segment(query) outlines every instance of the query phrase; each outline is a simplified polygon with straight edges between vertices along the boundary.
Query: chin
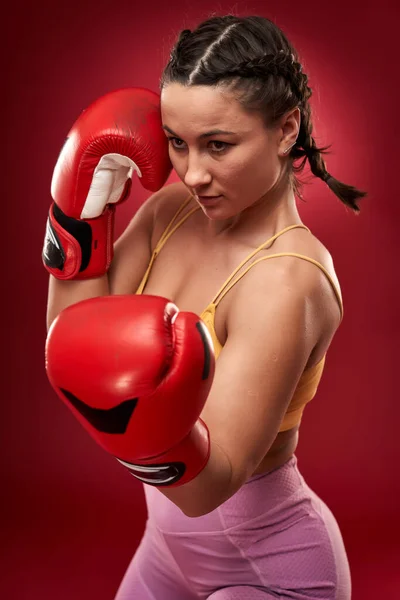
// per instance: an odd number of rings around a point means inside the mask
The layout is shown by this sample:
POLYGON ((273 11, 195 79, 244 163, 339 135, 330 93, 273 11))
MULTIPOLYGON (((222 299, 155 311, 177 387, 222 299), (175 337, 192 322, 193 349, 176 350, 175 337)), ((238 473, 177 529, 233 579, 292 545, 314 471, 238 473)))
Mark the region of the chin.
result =
POLYGON ((205 205, 200 202, 197 201, 200 207, 204 214, 214 219, 217 218, 223 218, 222 215, 224 215, 228 212, 224 206, 219 202, 215 204, 211 205, 205 205))
POLYGON ((239 212, 235 212, 231 210, 227 210, 220 206, 215 206, 211 207, 200 206, 205 216, 211 221, 225 221, 234 218, 240 214, 239 212))

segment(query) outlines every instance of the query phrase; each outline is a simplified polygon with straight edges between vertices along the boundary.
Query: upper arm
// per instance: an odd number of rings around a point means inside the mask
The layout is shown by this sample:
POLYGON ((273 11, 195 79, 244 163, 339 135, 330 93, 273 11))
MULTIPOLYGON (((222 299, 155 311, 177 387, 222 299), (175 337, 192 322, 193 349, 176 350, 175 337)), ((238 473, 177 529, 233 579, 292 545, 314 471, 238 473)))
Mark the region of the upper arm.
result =
POLYGON ((201 417, 209 428, 212 438, 224 449, 232 465, 233 481, 233 490, 238 489, 256 469, 273 443, 297 385, 320 333, 321 324, 316 321, 313 300, 319 281, 308 264, 297 269, 273 268, 264 263, 250 270, 246 276, 250 279, 236 291, 228 317, 228 338, 218 358, 213 384, 201 417))
POLYGON ((158 219, 163 218, 159 206, 174 196, 176 184, 170 184, 162 188, 147 199, 139 208, 122 234, 114 244, 114 256, 108 272, 108 278, 111 294, 130 294, 135 292, 147 269, 152 253, 151 242, 156 214, 158 219))

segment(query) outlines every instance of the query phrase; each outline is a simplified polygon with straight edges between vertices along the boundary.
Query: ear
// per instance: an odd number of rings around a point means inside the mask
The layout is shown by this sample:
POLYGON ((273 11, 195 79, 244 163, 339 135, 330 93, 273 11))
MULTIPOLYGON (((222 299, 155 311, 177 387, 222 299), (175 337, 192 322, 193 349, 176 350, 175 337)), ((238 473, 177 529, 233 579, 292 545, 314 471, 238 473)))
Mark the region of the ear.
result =
POLYGON ((289 154, 289 150, 295 143, 299 134, 301 119, 301 114, 298 106, 287 113, 281 118, 279 126, 280 131, 279 146, 279 156, 286 156, 289 154))

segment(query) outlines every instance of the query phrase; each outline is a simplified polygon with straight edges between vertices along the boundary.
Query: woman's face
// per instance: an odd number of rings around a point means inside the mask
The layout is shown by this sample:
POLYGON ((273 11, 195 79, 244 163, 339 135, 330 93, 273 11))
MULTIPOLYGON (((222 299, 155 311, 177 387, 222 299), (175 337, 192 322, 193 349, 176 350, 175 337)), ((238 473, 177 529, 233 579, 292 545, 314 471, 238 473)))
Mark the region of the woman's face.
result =
POLYGON ((202 207, 205 214, 213 219, 224 219, 236 215, 253 204, 260 201, 276 186, 280 179, 283 166, 278 154, 283 130, 266 128, 261 116, 257 113, 247 113, 234 98, 225 91, 207 86, 185 87, 175 82, 166 86, 161 92, 161 108, 163 128, 169 140, 169 153, 172 164, 178 175, 202 207), (219 196, 215 199, 205 200, 200 196, 219 196))

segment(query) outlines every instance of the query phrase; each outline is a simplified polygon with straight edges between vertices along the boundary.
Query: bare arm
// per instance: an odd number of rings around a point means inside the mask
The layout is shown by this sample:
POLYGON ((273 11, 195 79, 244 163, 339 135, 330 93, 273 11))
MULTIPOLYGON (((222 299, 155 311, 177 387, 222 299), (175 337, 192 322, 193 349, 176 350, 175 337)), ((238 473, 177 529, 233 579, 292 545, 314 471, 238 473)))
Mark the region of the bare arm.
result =
POLYGON ((162 188, 157 192, 149 197, 136 213, 123 233, 114 245, 114 256, 108 273, 100 277, 86 280, 59 280, 50 275, 48 294, 47 315, 47 330, 60 312, 72 304, 91 298, 106 295, 135 293, 149 263, 151 256, 151 240, 153 229, 155 212, 159 206, 175 198, 178 190, 177 184, 170 184, 162 188))
POLYGON ((218 359, 213 384, 200 417, 206 424, 210 433, 211 446, 209 463, 196 478, 177 488, 159 488, 162 493, 173 502, 189 517, 199 517, 214 510, 233 495, 251 476, 273 443, 297 385, 316 342, 320 337, 326 312, 320 310, 321 304, 319 272, 311 270, 308 265, 294 265, 286 260, 279 270, 268 264, 251 270, 246 284, 239 287, 228 320, 228 339, 218 359))

